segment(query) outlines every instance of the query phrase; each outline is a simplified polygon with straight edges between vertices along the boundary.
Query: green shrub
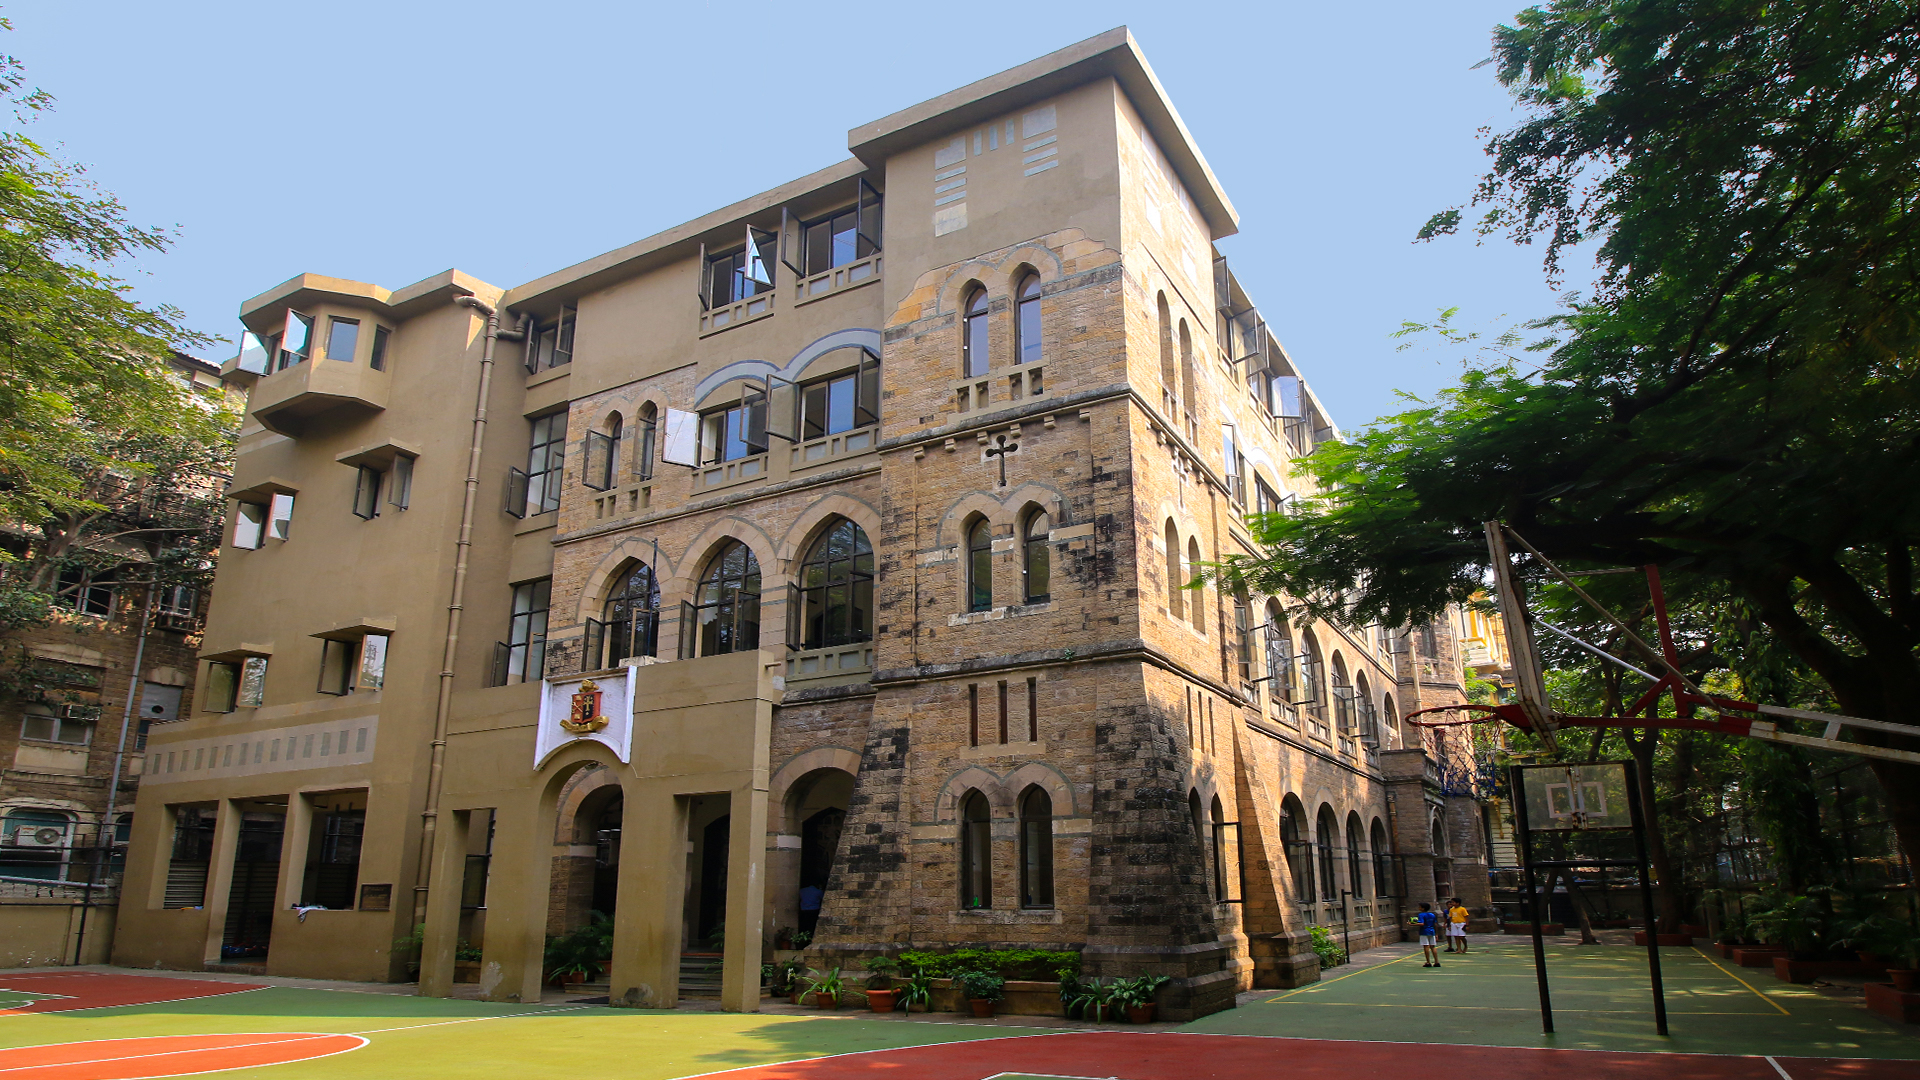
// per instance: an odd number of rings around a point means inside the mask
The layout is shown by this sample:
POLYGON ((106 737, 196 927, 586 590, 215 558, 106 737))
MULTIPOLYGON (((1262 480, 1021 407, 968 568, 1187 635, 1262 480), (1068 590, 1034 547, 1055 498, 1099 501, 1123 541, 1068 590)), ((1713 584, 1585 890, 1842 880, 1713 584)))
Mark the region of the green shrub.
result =
POLYGON ((985 971, 962 971, 953 976, 955 985, 960 988, 968 999, 995 1002, 1003 1000, 1006 979, 998 974, 985 971))
POLYGON ((1064 980, 1076 976, 1080 969, 1080 954, 1074 951, 958 949, 946 952, 911 950, 900 954, 899 961, 906 970, 921 972, 935 978, 953 977, 964 970, 996 972, 1006 979, 1048 981, 1064 980))
POLYGON ((1311 948, 1318 955, 1321 968, 1325 969, 1340 965, 1347 961, 1347 954, 1328 927, 1312 926, 1309 931, 1311 948))

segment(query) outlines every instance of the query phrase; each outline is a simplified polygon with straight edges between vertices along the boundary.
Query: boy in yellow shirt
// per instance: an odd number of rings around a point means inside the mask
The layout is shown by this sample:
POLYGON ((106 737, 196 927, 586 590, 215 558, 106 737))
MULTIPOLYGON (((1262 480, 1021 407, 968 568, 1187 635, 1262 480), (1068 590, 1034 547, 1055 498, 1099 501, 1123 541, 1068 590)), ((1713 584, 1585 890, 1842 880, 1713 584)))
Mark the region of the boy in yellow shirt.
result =
POLYGON ((1465 953, 1468 949, 1466 927, 1470 914, 1460 898, 1456 897, 1449 901, 1447 913, 1448 923, 1447 930, 1448 952, 1465 953))

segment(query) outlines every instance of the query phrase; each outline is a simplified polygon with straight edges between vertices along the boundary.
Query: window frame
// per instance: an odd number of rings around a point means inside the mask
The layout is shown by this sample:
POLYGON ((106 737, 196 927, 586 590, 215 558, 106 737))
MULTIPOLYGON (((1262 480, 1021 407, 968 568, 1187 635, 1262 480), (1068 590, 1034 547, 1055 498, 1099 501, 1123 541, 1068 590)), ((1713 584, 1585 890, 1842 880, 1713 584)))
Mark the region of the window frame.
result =
POLYGON ((1051 543, 1052 517, 1044 507, 1035 507, 1027 514, 1022 527, 1022 588, 1024 601, 1027 605, 1051 602, 1051 543), (1036 556, 1040 566, 1039 575, 1041 588, 1037 593, 1034 587, 1036 556), (1047 527, 1035 535, 1035 524, 1043 524, 1047 527))
POLYGON ((266 537, 267 505, 263 503, 237 499, 231 546, 241 550, 260 550, 264 545, 266 537))
POLYGON ((763 571, 751 546, 731 537, 710 555, 696 588, 695 599, 681 602, 681 655, 683 659, 753 651, 760 647, 761 629, 760 612, 765 583, 763 571), (736 547, 745 555, 737 576, 726 569, 725 563, 736 547))
POLYGON ((1037 364, 1043 362, 1043 325, 1041 307, 1043 291, 1038 272, 1028 271, 1016 284, 1014 292, 1014 342, 1013 363, 1018 366, 1037 364))
POLYGON ((547 631, 551 608, 551 576, 518 583, 510 587, 508 636, 500 645, 495 685, 506 685, 518 682, 537 681, 544 678, 547 631), (523 596, 527 606, 522 606, 523 596))
POLYGON ((768 452, 764 449, 757 450, 747 442, 749 411, 745 402, 736 402, 730 405, 708 409, 700 413, 699 467, 704 467, 752 458, 768 452), (737 455, 727 456, 736 445, 741 452, 737 455))
MULTIPOLYGON (((57 711, 38 712, 24 711, 21 718, 20 740, 64 746, 69 748, 90 746, 98 725, 98 708, 91 717, 65 715, 57 711), (44 735, 29 734, 30 725, 43 721, 48 734, 44 735), (67 738, 62 736, 71 729, 78 733, 80 738, 67 738)), ((40 708, 50 708, 41 704, 40 708)))
POLYGON ((387 327, 375 322, 369 359, 370 370, 386 371, 386 358, 393 332, 387 327))
POLYGON ((325 359, 349 363, 355 362, 358 348, 361 320, 345 318, 337 316, 329 316, 326 341, 323 351, 325 359), (339 333, 342 328, 350 328, 344 356, 335 355, 335 347, 339 333))
POLYGON ((991 611, 993 607, 992 524, 984 517, 976 517, 968 526, 963 541, 965 557, 966 611, 972 613, 991 611))
POLYGON ((1020 836, 1020 888, 1021 908, 1028 910, 1052 909, 1056 906, 1053 849, 1053 810, 1051 796, 1045 789, 1036 785, 1029 788, 1021 797, 1019 808, 1020 836), (1034 803, 1036 799, 1045 801, 1045 815, 1036 815, 1034 803))
POLYGON ((384 471, 367 463, 357 467, 356 488, 351 510, 354 515, 364 520, 372 520, 380 515, 380 496, 385 485, 386 475, 384 471))
POLYGON ((272 338, 272 347, 275 358, 274 372, 282 371, 308 360, 313 348, 314 317, 288 308, 283 331, 272 338), (301 327, 301 347, 297 350, 286 348, 291 342, 295 327, 301 327))
POLYGON ((567 426, 568 410, 562 409, 530 418, 529 434, 525 516, 535 516, 557 510, 560 505, 566 460, 567 426))
POLYGON ((841 517, 819 535, 807 552, 796 579, 796 597, 800 603, 800 647, 804 649, 833 648, 869 642, 873 639, 875 558, 868 533, 849 518, 841 517), (846 531, 848 547, 843 553, 828 551, 836 536, 846 531), (819 581, 812 581, 814 570, 820 570, 819 581), (836 593, 845 598, 836 603, 836 593))
POLYGON ((976 789, 970 789, 961 799, 958 809, 960 840, 960 872, 956 875, 959 886, 959 906, 962 911, 992 910, 992 817, 991 806, 983 794, 976 789), (977 809, 980 816, 973 816, 977 809))
POLYGON ((991 303, 985 286, 975 284, 962 297, 960 313, 962 375, 966 378, 979 378, 990 374, 991 364, 990 326, 991 303))

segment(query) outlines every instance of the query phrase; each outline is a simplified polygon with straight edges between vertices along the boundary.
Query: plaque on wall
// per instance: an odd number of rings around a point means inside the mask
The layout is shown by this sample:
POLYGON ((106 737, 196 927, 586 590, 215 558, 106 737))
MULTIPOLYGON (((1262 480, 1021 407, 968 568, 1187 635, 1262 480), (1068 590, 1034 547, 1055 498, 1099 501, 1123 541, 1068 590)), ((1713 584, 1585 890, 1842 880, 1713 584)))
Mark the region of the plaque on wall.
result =
POLYGON ((358 909, 362 911, 391 911, 392 884, 361 884, 358 909))

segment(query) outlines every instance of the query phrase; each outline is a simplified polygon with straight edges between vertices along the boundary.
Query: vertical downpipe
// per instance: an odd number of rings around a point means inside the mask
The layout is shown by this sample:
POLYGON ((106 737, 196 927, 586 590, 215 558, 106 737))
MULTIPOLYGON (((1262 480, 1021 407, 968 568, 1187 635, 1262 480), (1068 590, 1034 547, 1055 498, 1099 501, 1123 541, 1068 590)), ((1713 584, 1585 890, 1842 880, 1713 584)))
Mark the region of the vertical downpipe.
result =
POLYGON ((465 585, 468 572, 482 452, 486 427, 495 344, 500 335, 497 309, 473 296, 465 295, 455 298, 454 304, 477 310, 487 317, 471 438, 468 468, 465 479, 461 520, 456 543, 456 555, 434 721, 426 799, 422 813, 421 840, 414 890, 412 923, 423 922, 427 891, 430 881, 445 758, 446 735, 450 713, 465 585))

